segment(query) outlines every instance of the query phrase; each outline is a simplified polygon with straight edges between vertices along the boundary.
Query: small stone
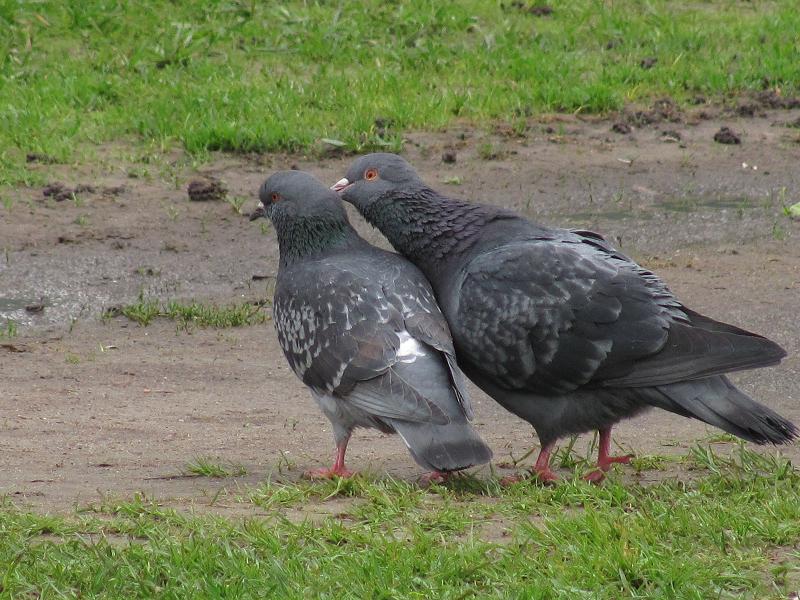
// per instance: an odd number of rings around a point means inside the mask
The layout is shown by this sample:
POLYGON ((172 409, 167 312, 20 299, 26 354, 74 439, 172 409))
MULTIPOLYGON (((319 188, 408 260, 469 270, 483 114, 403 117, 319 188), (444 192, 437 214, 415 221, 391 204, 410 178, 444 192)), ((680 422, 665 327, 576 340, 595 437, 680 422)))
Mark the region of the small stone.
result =
POLYGON ((442 162, 446 164, 453 164, 457 162, 457 155, 455 151, 451 150, 443 151, 442 158, 442 162))
POLYGON ((683 139, 679 132, 672 130, 664 130, 661 134, 661 140, 665 142, 679 142, 683 139))

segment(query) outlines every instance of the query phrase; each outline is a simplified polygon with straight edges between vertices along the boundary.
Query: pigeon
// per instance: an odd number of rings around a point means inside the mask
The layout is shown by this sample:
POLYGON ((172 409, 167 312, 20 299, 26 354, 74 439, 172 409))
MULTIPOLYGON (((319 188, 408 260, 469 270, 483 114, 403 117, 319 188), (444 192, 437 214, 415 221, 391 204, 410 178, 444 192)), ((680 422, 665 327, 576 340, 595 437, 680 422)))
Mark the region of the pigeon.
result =
POLYGON ((416 267, 398 255, 370 245, 351 227, 339 196, 308 173, 282 170, 269 177, 260 188, 260 203, 249 219, 269 217, 278 236, 280 259, 272 310, 279 343, 292 370, 304 384, 332 425, 337 454, 333 466, 307 473, 308 477, 352 476, 345 466, 345 453, 352 431, 358 427, 375 428, 385 433, 398 433, 419 465, 433 472, 427 481, 444 479, 449 473, 488 462, 492 453, 469 423, 472 413, 464 376, 457 366, 450 331, 428 282, 416 267))
POLYGON ((406 160, 393 154, 377 153, 358 158, 343 178, 332 186, 428 277, 453 335, 459 366, 478 386, 508 410, 532 424, 542 445, 532 473, 545 483, 559 479, 549 466, 550 455, 558 438, 594 430, 599 431, 598 462, 585 478, 599 482, 614 463, 630 462, 631 456, 610 456, 611 426, 652 406, 700 420, 751 442, 780 444, 792 441, 799 434, 796 426, 736 388, 726 376, 728 372, 775 365, 787 354, 780 346, 760 335, 708 318, 684 306, 655 274, 634 262, 594 232, 544 227, 506 209, 448 198, 427 187, 406 160))

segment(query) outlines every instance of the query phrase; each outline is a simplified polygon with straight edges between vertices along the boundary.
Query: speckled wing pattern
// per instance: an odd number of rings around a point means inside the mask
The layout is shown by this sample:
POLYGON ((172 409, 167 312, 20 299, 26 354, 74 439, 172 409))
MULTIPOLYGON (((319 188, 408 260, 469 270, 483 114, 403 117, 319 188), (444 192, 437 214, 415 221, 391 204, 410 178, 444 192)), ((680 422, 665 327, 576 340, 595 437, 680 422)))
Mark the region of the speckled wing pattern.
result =
POLYGON ((683 307, 660 279, 609 246, 601 236, 590 232, 561 230, 560 234, 514 242, 480 254, 466 266, 458 290, 457 318, 460 324, 455 338, 462 341, 467 357, 507 389, 525 389, 548 395, 563 395, 583 386, 627 387, 659 385, 750 367, 755 361, 748 343, 761 344, 764 338, 706 319, 683 307))
POLYGON ((434 301, 430 289, 404 277, 399 268, 375 269, 374 277, 367 277, 362 263, 351 269, 339 262, 302 267, 282 278, 274 298, 274 318, 280 344, 291 367, 298 377, 316 393, 335 395, 374 415, 411 421, 448 422, 449 418, 434 402, 420 394, 411 382, 404 379, 399 363, 412 361, 417 341, 447 352, 453 351, 446 323, 434 301))

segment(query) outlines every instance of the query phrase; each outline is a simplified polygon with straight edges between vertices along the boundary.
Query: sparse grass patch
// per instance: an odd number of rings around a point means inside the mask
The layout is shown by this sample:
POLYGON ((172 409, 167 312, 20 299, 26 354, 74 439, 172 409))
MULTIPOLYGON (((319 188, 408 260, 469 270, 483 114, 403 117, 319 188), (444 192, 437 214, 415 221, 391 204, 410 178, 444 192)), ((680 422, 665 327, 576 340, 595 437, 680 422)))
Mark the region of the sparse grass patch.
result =
POLYGON ((120 314, 141 325, 148 326, 155 318, 164 318, 176 321, 179 328, 187 329, 193 326, 205 327, 224 328, 261 324, 267 321, 269 317, 263 310, 264 304, 244 302, 240 304, 235 303, 227 306, 219 306, 215 304, 204 304, 195 302, 185 303, 174 301, 163 302, 141 297, 138 302, 110 310, 105 313, 106 318, 120 314))
POLYGON ((0 564, 4 564, 3 591, 11 597, 45 595, 130 597, 191 597, 494 598, 788 598, 800 576, 800 475, 778 456, 760 456, 742 446, 728 457, 697 451, 716 466, 686 483, 672 478, 651 486, 624 484, 616 474, 599 487, 574 479, 548 488, 528 481, 502 489, 493 481, 466 478, 453 487, 436 485, 425 491, 411 483, 365 476, 317 483, 266 483, 239 497, 236 518, 168 509, 141 495, 126 501, 107 499, 72 516, 44 516, 18 510, 7 502, 0 506, 0 564), (245 516, 249 507, 266 516, 245 516))
POLYGON ((198 457, 186 465, 186 473, 200 477, 222 478, 233 477, 239 477, 247 474, 246 468, 240 464, 233 464, 225 465, 214 460, 208 457, 198 457))
POLYGON ((10 339, 16 337, 18 334, 18 327, 15 321, 11 319, 7 319, 4 325, 0 330, 0 339, 10 339))
POLYGON ((230 205, 233 211, 237 214, 242 214, 242 207, 248 202, 248 198, 239 196, 227 196, 227 201, 230 205))

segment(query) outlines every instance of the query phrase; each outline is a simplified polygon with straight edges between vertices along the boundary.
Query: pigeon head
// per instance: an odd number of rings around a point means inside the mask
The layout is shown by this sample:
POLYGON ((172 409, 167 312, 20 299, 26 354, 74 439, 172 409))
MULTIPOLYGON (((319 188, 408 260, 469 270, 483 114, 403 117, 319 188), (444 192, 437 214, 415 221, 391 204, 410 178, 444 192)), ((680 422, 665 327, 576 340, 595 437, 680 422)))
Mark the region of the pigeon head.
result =
POLYGON ((423 183, 411 165, 401 157, 395 154, 387 153, 374 153, 358 158, 349 169, 346 176, 333 185, 331 189, 341 194, 342 198, 354 205, 360 210, 364 210, 377 200, 388 193, 399 190, 410 191, 424 187, 423 183))
POLYGON ((357 235, 350 225, 343 205, 338 195, 308 173, 297 171, 281 171, 273 174, 262 185, 259 192, 260 201, 258 207, 250 216, 250 221, 265 216, 271 220, 277 235, 282 265, 304 257, 319 253, 337 245, 357 243, 357 235))
POLYGON ((276 227, 291 220, 329 221, 333 223, 340 222, 347 222, 346 214, 338 196, 310 174, 300 171, 291 170, 275 172, 261 186, 259 192, 260 201, 255 211, 251 213, 250 220, 266 217, 270 219, 276 227))

